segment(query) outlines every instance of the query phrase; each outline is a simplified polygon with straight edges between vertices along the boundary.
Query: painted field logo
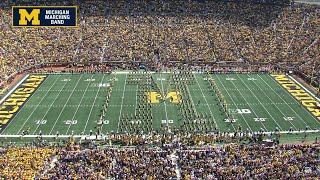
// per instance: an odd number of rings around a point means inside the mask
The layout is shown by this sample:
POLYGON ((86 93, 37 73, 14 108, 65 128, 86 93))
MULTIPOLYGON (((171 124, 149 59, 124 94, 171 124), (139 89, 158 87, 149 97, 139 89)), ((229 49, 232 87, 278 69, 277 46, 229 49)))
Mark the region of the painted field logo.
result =
POLYGON ((77 7, 75 6, 13 6, 12 9, 12 26, 15 27, 77 27, 77 7))
POLYGON ((320 109, 318 106, 318 100, 316 99, 308 93, 301 87, 292 80, 285 75, 272 75, 279 84, 280 84, 295 98, 311 113, 316 117, 317 117, 320 122, 320 109))
POLYGON ((19 85, 17 89, 15 89, 13 93, 4 100, 0 105, 0 134, 2 131, 9 123, 14 117, 16 114, 22 107, 28 99, 36 90, 46 78, 46 76, 42 75, 30 75, 23 83, 19 85))
POLYGON ((169 99, 170 102, 174 104, 179 104, 181 101, 181 97, 180 93, 175 91, 169 92, 166 96, 162 96, 160 93, 153 91, 148 93, 147 92, 148 100, 149 102, 153 104, 161 103, 160 102, 160 100, 165 100, 169 99))

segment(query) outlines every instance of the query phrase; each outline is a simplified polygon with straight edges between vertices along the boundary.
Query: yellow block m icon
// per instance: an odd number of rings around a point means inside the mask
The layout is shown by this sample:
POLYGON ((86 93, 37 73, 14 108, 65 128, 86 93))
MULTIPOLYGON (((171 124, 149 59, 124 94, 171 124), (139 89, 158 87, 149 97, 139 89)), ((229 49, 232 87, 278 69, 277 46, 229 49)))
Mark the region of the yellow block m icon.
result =
POLYGON ((153 92, 148 92, 147 94, 149 103, 156 104, 156 103, 160 103, 159 99, 160 100, 164 100, 169 99, 170 102, 174 104, 179 104, 181 101, 181 97, 180 93, 175 91, 169 92, 166 96, 162 96, 160 93, 152 91, 153 92))
POLYGON ((28 13, 26 9, 19 9, 19 13, 20 17, 19 21, 19 25, 28 25, 28 21, 29 23, 31 20, 31 24, 34 25, 40 25, 39 14, 40 16, 40 9, 34 9, 30 12, 32 13, 28 13))

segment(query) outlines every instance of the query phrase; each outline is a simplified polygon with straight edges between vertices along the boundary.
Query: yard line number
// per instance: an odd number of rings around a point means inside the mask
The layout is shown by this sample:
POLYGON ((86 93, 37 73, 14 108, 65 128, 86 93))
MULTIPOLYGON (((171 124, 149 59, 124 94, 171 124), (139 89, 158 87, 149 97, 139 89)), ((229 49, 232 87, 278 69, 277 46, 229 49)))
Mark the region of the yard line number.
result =
POLYGON ((96 80, 94 79, 87 79, 83 81, 87 82, 94 82, 96 80))
POLYGON ((257 122, 265 122, 267 118, 255 118, 253 119, 257 122))
POLYGON ((162 124, 166 124, 168 121, 168 124, 173 124, 173 120, 162 120, 162 122, 161 120, 162 124))
POLYGON ((34 122, 38 125, 43 125, 47 123, 47 120, 37 120, 34 122))
POLYGON ((63 82, 68 82, 72 80, 70 79, 66 78, 61 80, 63 82))
POLYGON ((235 81, 237 79, 233 78, 226 78, 226 80, 231 81, 235 81))
POLYGON ((227 123, 234 123, 238 120, 236 119, 225 119, 224 121, 227 123))
POLYGON ((77 120, 68 120, 64 121, 66 125, 73 125, 77 124, 77 120))
POLYGON ((240 114, 251 114, 252 113, 250 109, 232 109, 231 108, 230 113, 235 114, 235 113, 240 114))
POLYGON ((284 117, 282 118, 286 121, 293 121, 294 119, 294 117, 284 117))

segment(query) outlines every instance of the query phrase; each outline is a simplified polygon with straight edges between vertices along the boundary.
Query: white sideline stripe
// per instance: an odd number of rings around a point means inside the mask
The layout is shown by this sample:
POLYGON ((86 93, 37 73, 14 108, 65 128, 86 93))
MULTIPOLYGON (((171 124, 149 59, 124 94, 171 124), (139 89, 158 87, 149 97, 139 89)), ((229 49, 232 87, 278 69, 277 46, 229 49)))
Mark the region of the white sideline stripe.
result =
POLYGON ((291 76, 289 75, 288 75, 291 79, 306 91, 311 95, 317 100, 318 100, 319 103, 320 101, 320 99, 306 88, 299 82, 291 76))
MULTIPOLYGON (((114 74, 129 74, 135 71, 115 71, 111 73, 114 74)), ((161 71, 161 74, 169 74, 173 72, 170 71, 161 71)), ((203 74, 203 72, 192 71, 191 73, 194 74, 203 74)), ((153 74, 157 73, 159 72, 151 71, 147 71, 148 73, 153 74)))
POLYGON ((0 105, 14 92, 17 88, 19 86, 29 77, 29 74, 28 74, 17 83, 19 84, 15 84, 17 85, 7 93, 6 96, 3 97, 0 102, 0 105))
MULTIPOLYGON (((111 73, 114 74, 129 74, 135 71, 115 71, 111 73)), ((153 74, 157 73, 153 71, 148 71, 148 73, 153 74)), ((160 72, 163 73, 172 73, 170 72, 160 72)))
MULTIPOLYGON (((73 72, 75 73, 64 72, 60 72, 50 73, 46 72, 44 73, 33 73, 36 74, 49 74, 47 75, 56 74, 58 75, 59 74, 83 74, 85 73, 81 73, 73 72)), ((136 72, 134 71, 112 71, 111 74, 129 74, 133 72, 136 72)), ((194 74, 203 74, 203 72, 192 71, 191 73, 194 74)), ((173 72, 169 71, 163 71, 160 73, 165 74, 169 74, 173 72)), ((159 72, 151 71, 147 71, 148 73, 153 74, 157 73, 159 72)), ((105 73, 93 73, 96 74, 107 74, 105 73)), ((145 71, 140 71, 143 72, 145 71)), ((88 74, 87 72, 86 74, 88 74)))
MULTIPOLYGON (((320 131, 320 130, 303 130, 299 131, 279 131, 280 134, 295 134, 312 133, 319 133, 320 131)), ((0 135, 0 138, 34 138, 39 137, 39 135, 0 135)), ((87 135, 59 135, 58 138, 67 138, 71 137, 78 138, 96 139, 96 137, 94 134, 93 136, 87 135)), ((58 136, 56 135, 43 135, 40 137, 47 138, 53 138, 58 136)), ((263 132, 262 134, 266 135, 275 134, 274 130, 273 132, 267 131, 269 132, 263 132)), ((98 138, 104 139, 107 138, 108 140, 108 136, 104 135, 98 135, 98 138)), ((232 136, 234 135, 234 133, 230 133, 227 135, 232 136)), ((257 134, 257 132, 253 132, 255 133, 250 133, 253 134, 257 134)))

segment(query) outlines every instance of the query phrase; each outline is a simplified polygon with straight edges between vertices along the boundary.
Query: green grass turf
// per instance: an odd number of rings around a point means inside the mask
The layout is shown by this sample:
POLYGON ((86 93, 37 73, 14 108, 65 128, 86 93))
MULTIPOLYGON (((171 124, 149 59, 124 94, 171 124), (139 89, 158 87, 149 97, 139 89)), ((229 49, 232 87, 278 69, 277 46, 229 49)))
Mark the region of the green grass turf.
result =
MULTIPOLYGON (((210 75, 216 82, 228 105, 236 120, 234 124, 225 122, 226 115, 222 112, 216 95, 209 85, 209 83, 202 74, 195 74, 195 83, 187 86, 189 94, 198 114, 205 114, 209 116, 208 121, 205 122, 211 131, 215 126, 221 131, 234 131, 240 127, 244 130, 258 131, 262 128, 268 131, 273 131, 278 127, 282 132, 291 128, 294 130, 304 130, 307 125, 312 129, 319 129, 320 122, 312 115, 268 74, 220 74, 210 75), (292 117, 293 121, 286 121, 284 117, 292 117), (255 118, 265 118, 264 122, 257 121, 255 118), (251 113, 238 113, 247 111, 251 113)), ((89 134, 90 130, 94 131, 100 116, 101 111, 107 92, 107 87, 99 87, 99 84, 111 83, 112 75, 104 74, 50 74, 11 121, 1 134, 6 135, 12 135, 21 134, 25 129, 30 129, 30 134, 37 134, 41 131, 43 135, 56 134, 57 130, 61 134, 67 135, 73 133, 77 135, 85 134, 89 134), (67 120, 71 120, 75 123, 68 124, 67 120)), ((108 124, 104 124, 102 128, 102 133, 115 132, 125 128, 119 122, 123 115, 134 115, 137 104, 137 95, 138 85, 127 83, 128 74, 124 73, 116 73, 116 78, 106 116, 108 124)), ((178 106, 166 100, 152 106, 152 111, 153 117, 152 128, 159 131, 163 120, 173 120, 169 125, 171 129, 179 128, 182 123, 178 110, 178 106)), ((174 89, 173 85, 169 83, 170 73, 156 73, 152 74, 162 94, 174 89)))

